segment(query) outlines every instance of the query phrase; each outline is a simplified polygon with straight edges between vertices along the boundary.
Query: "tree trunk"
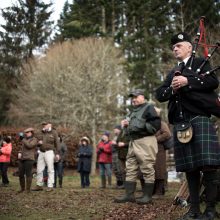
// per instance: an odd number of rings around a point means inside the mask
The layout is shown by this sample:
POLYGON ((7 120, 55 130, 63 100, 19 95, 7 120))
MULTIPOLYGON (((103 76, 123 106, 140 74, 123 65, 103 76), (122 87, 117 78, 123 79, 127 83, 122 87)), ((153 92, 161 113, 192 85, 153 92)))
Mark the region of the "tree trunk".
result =
POLYGON ((112 0, 112 36, 116 35, 115 34, 115 2, 116 1, 112 0))
POLYGON ((96 152, 96 146, 97 142, 96 137, 96 121, 95 117, 93 117, 92 122, 92 137, 93 147, 93 151, 92 164, 91 175, 95 175, 96 171, 96 161, 97 157, 96 152))
POLYGON ((105 15, 106 17, 105 9, 104 5, 103 7, 102 5, 102 31, 105 35, 106 31, 106 20, 105 15))

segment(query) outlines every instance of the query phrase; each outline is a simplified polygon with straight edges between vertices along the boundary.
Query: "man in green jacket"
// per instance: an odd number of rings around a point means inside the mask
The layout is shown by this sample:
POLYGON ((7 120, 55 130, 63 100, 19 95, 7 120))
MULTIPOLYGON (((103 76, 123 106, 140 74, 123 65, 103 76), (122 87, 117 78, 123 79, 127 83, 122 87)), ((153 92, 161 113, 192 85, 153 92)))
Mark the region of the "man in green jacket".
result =
POLYGON ((131 112, 126 119, 121 121, 122 128, 124 128, 129 139, 129 145, 128 152, 126 160, 126 173, 125 190, 126 192, 124 196, 120 198, 116 198, 115 201, 120 203, 127 202, 136 202, 140 204, 145 204, 151 201, 154 184, 154 172, 155 174, 154 166, 158 149, 155 133, 160 129, 161 121, 155 110, 154 106, 146 102, 143 90, 138 89, 131 92, 129 96, 132 102, 133 108, 131 112), (136 181, 138 178, 139 168, 143 176, 144 180, 143 189, 143 196, 140 198, 135 200, 134 194, 136 187, 136 181))

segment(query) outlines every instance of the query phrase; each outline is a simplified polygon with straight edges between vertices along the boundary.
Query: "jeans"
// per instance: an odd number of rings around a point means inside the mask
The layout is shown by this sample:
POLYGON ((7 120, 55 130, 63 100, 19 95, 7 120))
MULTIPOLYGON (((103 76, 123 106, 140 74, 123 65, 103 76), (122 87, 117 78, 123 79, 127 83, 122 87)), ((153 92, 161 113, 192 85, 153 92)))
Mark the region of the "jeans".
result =
POLYGON ((2 178, 2 184, 6 185, 10 184, 9 183, 7 172, 9 164, 9 162, 1 162, 0 165, 0 170, 2 178))
POLYGON ((54 179, 55 177, 54 182, 54 187, 56 187, 57 180, 57 176, 59 180, 59 185, 62 186, 63 175, 63 171, 64 167, 63 168, 63 163, 64 162, 60 161, 56 163, 54 163, 54 168, 55 174, 54 179))
POLYGON ((106 175, 110 177, 112 175, 111 164, 112 163, 99 163, 100 176, 105 176, 106 175))

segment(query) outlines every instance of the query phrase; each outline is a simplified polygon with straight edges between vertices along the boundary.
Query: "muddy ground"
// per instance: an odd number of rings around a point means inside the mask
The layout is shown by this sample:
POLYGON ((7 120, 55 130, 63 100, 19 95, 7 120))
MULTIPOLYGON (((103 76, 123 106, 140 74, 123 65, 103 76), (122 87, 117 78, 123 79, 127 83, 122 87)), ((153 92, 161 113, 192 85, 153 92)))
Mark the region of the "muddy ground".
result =
MULTIPOLYGON (((57 188, 50 192, 43 191, 39 192, 31 192, 30 194, 24 193, 18 194, 17 191, 19 190, 18 177, 13 176, 12 174, 15 170, 14 168, 10 168, 9 173, 10 183, 10 187, 0 187, 0 219, 3 220, 78 220, 102 219, 109 220, 156 220, 163 220, 168 219, 172 220, 176 219, 187 210, 183 208, 178 208, 170 214, 168 213, 172 200, 180 186, 178 183, 169 183, 165 197, 161 199, 153 200, 153 204, 145 205, 139 205, 132 203, 118 204, 113 202, 115 197, 123 194, 125 190, 120 190, 107 188, 103 190, 99 188, 100 181, 98 175, 91 177, 91 188, 82 189, 80 186, 80 182, 79 175, 72 170, 65 171, 64 183, 63 188, 57 188)), ((33 182, 33 188, 35 184, 35 179, 33 182)), ((138 189, 140 189, 140 185, 138 183, 138 189)), ((137 192, 137 196, 141 194, 137 192)))

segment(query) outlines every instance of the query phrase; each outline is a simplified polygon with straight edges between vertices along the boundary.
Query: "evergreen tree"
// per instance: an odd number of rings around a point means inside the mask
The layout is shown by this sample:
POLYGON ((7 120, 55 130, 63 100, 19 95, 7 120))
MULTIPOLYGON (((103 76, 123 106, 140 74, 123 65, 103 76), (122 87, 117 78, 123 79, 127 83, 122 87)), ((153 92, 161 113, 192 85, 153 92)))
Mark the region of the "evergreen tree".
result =
POLYGON ((18 2, 10 7, 1 10, 3 19, 5 20, 5 24, 1 26, 2 31, 0 31, 0 75, 1 81, 4 85, 4 97, 0 99, 1 100, 0 105, 0 109, 3 109, 3 113, 1 110, 2 117, 0 114, 0 124, 5 118, 7 109, 11 99, 10 94, 11 88, 16 86, 18 82, 20 75, 20 71, 22 67, 22 63, 27 61, 29 58, 33 57, 33 52, 48 43, 52 28, 52 22, 48 20, 52 12, 50 9, 51 4, 46 4, 42 1, 34 0, 18 0, 18 2))
POLYGON ((164 0, 93 0, 74 0, 63 22, 63 29, 62 34, 64 39, 78 38, 90 36, 97 36, 108 37, 113 36, 117 45, 122 48, 127 59, 127 69, 130 78, 131 86, 138 87, 143 87, 150 92, 159 84, 160 78, 164 78, 167 72, 172 66, 172 54, 170 48, 170 38, 175 33, 182 30, 187 31, 189 34, 196 33, 199 23, 198 23, 200 16, 205 15, 209 24, 207 30, 213 29, 215 38, 213 39, 218 39, 219 21, 219 1, 211 0, 203 0, 199 2, 193 2, 189 0, 174 0, 170 1, 164 0))

